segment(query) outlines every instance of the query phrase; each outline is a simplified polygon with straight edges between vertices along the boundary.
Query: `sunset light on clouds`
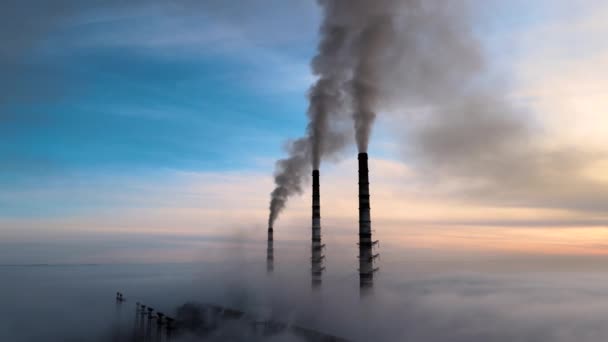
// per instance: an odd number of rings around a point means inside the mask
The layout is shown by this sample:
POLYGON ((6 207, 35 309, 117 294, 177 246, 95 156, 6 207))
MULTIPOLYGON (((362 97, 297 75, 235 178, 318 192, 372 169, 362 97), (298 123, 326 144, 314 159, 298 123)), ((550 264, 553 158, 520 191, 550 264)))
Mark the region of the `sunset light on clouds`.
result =
MULTIPOLYGON (((299 3, 305 16, 298 16, 299 28, 271 35, 262 15, 238 24, 231 15, 241 10, 210 6, 213 20, 200 22, 188 17, 178 21, 154 7, 143 10, 134 7, 117 14, 111 10, 82 12, 61 23, 50 22, 48 36, 31 35, 28 46, 14 46, 14 53, 27 55, 28 64, 4 55, 13 66, 15 86, 6 78, 2 89, 21 92, 3 104, 3 168, 1 181, 5 188, 0 195, 2 232, 11 240, 32 239, 38 235, 137 232, 225 235, 230 229, 243 229, 262 239, 267 204, 264 200, 272 187, 271 170, 283 140, 296 137, 302 126, 303 97, 311 80, 307 65, 318 17, 313 4, 299 3), (154 26, 143 27, 131 18, 157 18, 154 26), (59 86, 52 86, 57 71, 68 75, 59 86), (79 27, 83 36, 70 35, 69 27, 79 27), (28 89, 25 82, 35 83, 40 95, 28 89), (120 85, 99 92, 98 86, 116 83, 120 85), (39 102, 25 103, 27 93, 39 102), (110 30, 99 29, 108 22, 114 22, 110 30), (29 72, 34 65, 39 71, 29 72)), ((526 20, 516 20, 516 26, 482 21, 480 39, 500 71, 509 100, 520 110, 525 132, 519 141, 505 141, 511 148, 482 151, 480 157, 461 155, 431 163, 413 153, 406 127, 416 124, 411 116, 380 116, 371 149, 373 215, 380 235, 395 234, 399 243, 432 247, 524 250, 561 253, 600 253, 608 222, 608 154, 607 80, 602 71, 608 69, 607 27, 608 7, 601 2, 584 2, 570 15, 571 2, 539 2, 526 20), (441 233, 458 226, 458 237, 441 233), (576 246, 558 244, 562 240, 576 240, 576 246), (501 244, 486 244, 488 238, 501 240, 501 244), (458 164, 466 158, 475 162, 458 164)), ((343 154, 336 165, 328 164, 322 175, 326 227, 338 231, 356 229, 355 151, 343 154)), ((298 228, 308 221, 308 191, 288 204, 278 234, 305 236, 298 228)), ((481 15, 500 10, 501 2, 488 2, 481 15)), ((279 6, 288 19, 294 13, 279 6)))
POLYGON ((0 341, 22 342, 47 341, 226 341, 599 342, 608 341, 608 97, 608 2, 599 0, 199 0, 147 1, 5 0, 0 5, 0 300, 5 309, 0 316, 0 341))

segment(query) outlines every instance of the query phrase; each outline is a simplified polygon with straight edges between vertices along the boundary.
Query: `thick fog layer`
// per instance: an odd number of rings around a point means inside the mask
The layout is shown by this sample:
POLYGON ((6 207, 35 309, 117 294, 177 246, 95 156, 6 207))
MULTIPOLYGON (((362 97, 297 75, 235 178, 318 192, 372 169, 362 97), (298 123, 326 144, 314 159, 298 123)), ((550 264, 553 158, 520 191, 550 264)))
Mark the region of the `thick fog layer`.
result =
MULTIPOLYGON (((479 261, 468 256, 419 250, 403 251, 401 247, 385 244, 382 248, 383 258, 372 291, 360 292, 354 246, 334 245, 327 249, 327 267, 321 287, 312 289, 309 269, 308 250, 287 242, 275 249, 275 272, 267 275, 264 263, 264 242, 227 248, 237 252, 231 257, 229 253, 215 262, 205 262, 206 255, 202 250, 201 261, 188 264, 157 264, 2 267, 1 299, 7 309, 0 316, 0 339, 8 341, 107 341, 113 336, 132 336, 136 300, 177 318, 185 303, 211 303, 242 311, 261 320, 273 320, 316 330, 355 341, 423 340, 428 341, 570 341, 593 342, 608 339, 608 331, 603 319, 608 313, 608 292, 605 288, 605 257, 585 258, 568 257, 569 262, 547 264, 551 259, 538 256, 480 255, 479 261), (118 306, 114 300, 116 290, 122 291, 127 301, 118 306)), ((224 330, 215 331, 208 340, 229 336, 238 340, 301 340, 289 334, 263 337, 252 332, 250 325, 235 321, 224 330)), ((184 341, 193 340, 192 336, 184 335, 184 341)))

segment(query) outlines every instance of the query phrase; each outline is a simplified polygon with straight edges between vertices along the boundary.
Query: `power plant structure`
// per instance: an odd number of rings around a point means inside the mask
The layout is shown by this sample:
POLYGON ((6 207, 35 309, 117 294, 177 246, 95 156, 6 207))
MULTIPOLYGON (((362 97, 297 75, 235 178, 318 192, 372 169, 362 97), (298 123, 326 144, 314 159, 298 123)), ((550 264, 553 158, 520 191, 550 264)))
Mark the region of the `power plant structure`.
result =
POLYGON ((372 237, 370 205, 368 157, 368 153, 359 153, 358 158, 359 172, 358 170, 359 182, 359 262, 359 268, 360 288, 363 290, 373 287, 373 283, 374 273, 379 269, 374 266, 374 260, 380 255, 373 252, 374 246, 378 245, 378 241, 374 241, 372 237))
POLYGON ((120 312, 127 302, 121 295, 116 297, 117 316, 118 320, 114 324, 114 328, 111 335, 105 340, 117 342, 160 342, 183 341, 185 337, 188 341, 227 340, 253 340, 257 341, 268 340, 283 340, 287 335, 299 341, 312 342, 326 341, 331 342, 349 342, 346 339, 301 326, 268 317, 260 317, 237 309, 210 304, 204 304, 193 302, 188 302, 171 311, 171 316, 139 302, 135 302, 135 314, 131 322, 133 328, 129 329, 120 319, 120 312))
MULTIPOLYGON (((363 152, 358 154, 358 180, 359 192, 358 196, 359 206, 359 239, 358 246, 359 252, 358 257, 359 265, 358 269, 359 275, 361 294, 365 293, 369 289, 373 288, 374 274, 379 268, 375 266, 375 262, 380 254, 374 252, 374 248, 379 246, 379 241, 372 238, 369 180, 368 154, 363 152)), ((323 253, 325 246, 322 242, 321 227, 320 182, 320 173, 318 169, 312 170, 312 196, 311 263, 311 284, 314 289, 322 284, 322 276, 325 269, 324 262, 325 257, 323 253)), ((274 269, 273 230, 272 224, 268 226, 267 257, 267 269, 268 273, 272 273, 274 269)))
POLYGON ((321 233, 320 200, 320 175, 319 170, 313 170, 312 175, 312 230, 311 253, 311 275, 312 287, 315 288, 321 285, 322 281, 322 274, 325 268, 323 264, 324 257, 323 252, 324 246, 322 243, 321 233))
POLYGON ((271 274, 274 270, 274 256, 273 235, 273 229, 271 225, 268 229, 267 250, 267 272, 271 274))

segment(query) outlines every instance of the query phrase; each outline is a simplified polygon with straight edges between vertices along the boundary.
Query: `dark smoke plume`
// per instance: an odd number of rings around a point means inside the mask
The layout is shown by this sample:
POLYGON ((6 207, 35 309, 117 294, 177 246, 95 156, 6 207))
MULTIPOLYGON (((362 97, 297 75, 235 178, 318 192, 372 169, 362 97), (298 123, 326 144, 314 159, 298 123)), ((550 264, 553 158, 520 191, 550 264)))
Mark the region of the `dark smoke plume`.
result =
POLYGON ((467 161, 482 161, 484 169, 496 167, 486 164, 497 156, 510 157, 505 153, 518 148, 528 140, 530 131, 521 117, 527 114, 512 106, 504 97, 505 89, 493 83, 486 67, 480 43, 472 32, 472 1, 414 0, 317 0, 323 12, 319 51, 313 62, 313 72, 320 78, 310 91, 309 126, 300 149, 291 149, 290 157, 278 163, 277 187, 272 198, 270 220, 271 224, 285 204, 288 197, 301 191, 310 169, 305 162, 308 153, 314 168, 318 168, 321 160, 340 151, 348 142, 341 123, 347 122, 350 115, 354 125, 354 132, 359 152, 367 152, 373 125, 378 112, 398 117, 406 113, 406 126, 398 127, 400 134, 406 133, 407 145, 422 166, 451 164, 446 169, 466 173, 472 169, 467 161))
MULTIPOLYGON (((414 16, 428 5, 419 0, 381 0, 377 1, 355 0, 317 0, 325 14, 325 25, 341 26, 345 33, 343 50, 344 59, 340 62, 348 67, 348 83, 342 83, 344 92, 347 93, 349 108, 344 108, 350 111, 353 120, 356 140, 359 152, 367 152, 373 124, 377 114, 379 104, 385 85, 389 79, 391 71, 396 73, 397 61, 404 56, 404 51, 399 51, 399 41, 407 32, 398 32, 399 24, 403 21, 411 21, 407 16, 414 16)), ((407 29, 417 31, 418 27, 410 27, 407 29)))
POLYGON ((354 121, 355 135, 359 151, 366 151, 376 113, 375 107, 378 99, 379 69, 384 53, 393 39, 392 11, 399 2, 382 0, 378 2, 358 0, 317 0, 323 11, 323 20, 320 31, 321 37, 317 54, 312 62, 312 71, 319 78, 309 92, 310 105, 308 111, 309 122, 306 136, 297 141, 297 147, 292 145, 289 149, 289 157, 278 162, 275 177, 276 188, 271 195, 269 226, 273 223, 291 195, 301 193, 304 183, 308 178, 310 169, 307 158, 314 169, 318 169, 322 159, 334 156, 347 146, 353 131, 345 125, 350 115, 354 121))
POLYGON ((311 148, 312 167, 319 170, 322 155, 335 153, 344 147, 348 138, 348 133, 334 123, 337 117, 344 112, 345 95, 342 88, 346 80, 348 69, 343 51, 346 40, 346 30, 342 27, 325 21, 320 31, 322 36, 318 49, 318 53, 312 61, 312 69, 314 74, 320 78, 311 88, 309 94, 310 105, 308 110, 309 122, 307 133, 311 148))
POLYGON ((354 1, 336 0, 320 0, 319 2, 325 9, 328 19, 337 22, 342 22, 347 28, 349 43, 347 54, 350 58, 351 72, 351 78, 350 83, 346 89, 349 93, 352 106, 351 110, 354 123, 356 141, 359 152, 367 152, 372 126, 376 116, 376 109, 379 93, 379 71, 383 63, 382 58, 394 39, 393 17, 397 2, 391 1, 376 1, 372 2, 361 0, 354 1))
POLYGON ((347 114, 345 109, 348 99, 344 88, 348 80, 349 70, 349 55, 345 45, 348 37, 347 27, 332 21, 326 16, 320 30, 321 38, 318 48, 318 52, 311 64, 313 74, 319 78, 309 91, 309 107, 307 112, 309 119, 306 136, 291 143, 288 148, 289 156, 277 162, 275 177, 276 186, 271 195, 269 223, 271 227, 279 214, 285 206, 290 196, 301 193, 310 173, 311 168, 319 169, 322 157, 330 157, 336 154, 347 146, 351 134, 341 118, 347 114))
POLYGON ((302 192, 303 181, 308 174, 310 167, 309 159, 310 153, 309 141, 305 138, 302 138, 290 143, 288 149, 290 157, 277 162, 277 170, 275 176, 275 182, 276 186, 271 195, 269 222, 269 226, 272 226, 278 215, 284 208, 289 197, 302 192))

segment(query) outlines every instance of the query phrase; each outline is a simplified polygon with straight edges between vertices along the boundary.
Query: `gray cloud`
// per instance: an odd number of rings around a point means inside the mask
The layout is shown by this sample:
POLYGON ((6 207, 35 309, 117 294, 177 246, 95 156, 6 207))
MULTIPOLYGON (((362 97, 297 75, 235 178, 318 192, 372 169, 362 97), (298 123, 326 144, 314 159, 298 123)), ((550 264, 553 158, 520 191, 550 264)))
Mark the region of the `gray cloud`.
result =
MULTIPOLYGON (((367 94, 373 94, 370 101, 365 100, 362 108, 373 108, 362 111, 393 119, 393 128, 408 163, 432 183, 458 180, 462 187, 454 195, 461 198, 507 205, 522 205, 596 211, 608 209, 608 185, 583 177, 583 172, 590 163, 606 158, 606 152, 570 147, 547 147, 543 145, 543 128, 528 106, 509 97, 511 90, 495 77, 496 71, 486 59, 483 46, 474 30, 478 14, 483 12, 484 3, 477 1, 383 1, 366 12, 375 14, 382 24, 382 34, 373 38, 373 55, 365 59, 367 94)), ((356 124, 359 128, 367 126, 373 116, 365 115, 367 124, 356 124)), ((354 103, 366 97, 354 94, 354 103)), ((359 132, 359 137, 370 134, 359 132)))
POLYGON ((348 48, 352 33, 351 29, 343 24, 333 21, 336 14, 329 9, 325 8, 320 31, 321 38, 318 47, 317 55, 313 59, 311 64, 313 73, 318 78, 309 91, 308 125, 306 135, 290 145, 287 151, 288 157, 277 162, 275 174, 275 188, 271 193, 269 220, 269 226, 273 225, 280 212, 285 208, 289 197, 301 193, 310 173, 311 169, 319 170, 322 158, 334 157, 346 147, 349 142, 349 130, 341 123, 348 112, 346 108, 348 99, 347 93, 344 89, 350 75, 352 54, 348 48))
POLYGON ((498 95, 484 96, 465 96, 455 104, 441 104, 429 114, 425 123, 410 130, 404 141, 408 147, 407 151, 420 168, 433 179, 456 180, 464 184, 454 195, 477 201, 488 201, 505 205, 529 206, 594 211, 605 211, 608 192, 607 186, 584 176, 583 172, 590 163, 607 157, 603 152, 571 147, 546 148, 542 146, 539 137, 543 134, 530 125, 523 113, 498 95))
POLYGON ((311 169, 310 164, 310 152, 309 141, 305 138, 300 139, 289 143, 287 150, 290 156, 285 159, 279 160, 276 165, 275 180, 275 188, 271 193, 269 220, 269 227, 272 227, 279 214, 285 208, 288 198, 296 194, 302 193, 303 189, 303 185, 311 169))
MULTIPOLYGON (((311 91, 310 123, 307 137, 303 141, 308 140, 314 169, 318 167, 323 156, 340 152, 346 145, 345 135, 327 130, 328 122, 344 120, 338 113, 349 112, 354 124, 354 135, 360 152, 367 151, 374 121, 379 110, 398 112, 403 106, 420 105, 429 106, 429 101, 434 106, 449 102, 459 110, 465 107, 477 106, 478 99, 463 104, 459 102, 463 93, 455 94, 454 89, 469 90, 483 64, 476 40, 472 37, 466 16, 468 4, 460 1, 454 2, 409 0, 405 1, 388 0, 374 1, 319 0, 323 13, 323 20, 318 54, 313 62, 313 69, 320 78, 311 91), (325 146, 330 137, 339 144, 325 146)), ((423 149, 427 147, 439 151, 450 145, 451 141, 442 142, 435 139, 435 132, 427 130, 420 140, 423 149)), ((300 190, 306 172, 288 173, 291 169, 283 167, 285 161, 281 161, 278 175, 281 180, 289 179, 289 184, 297 184, 300 190)), ((509 117, 498 120, 493 116, 486 115, 482 124, 495 132, 504 130, 503 123, 509 122, 509 117)), ((271 203, 281 203, 280 208, 284 208, 287 198, 301 191, 281 192, 289 195, 279 198, 272 196, 271 203)), ((270 225, 275 220, 277 206, 271 204, 270 225)), ((444 138, 441 125, 435 125, 434 129, 444 138)), ((300 155, 292 155, 287 161, 292 160, 291 166, 300 155)), ((513 129, 517 130, 519 123, 513 123, 513 129)), ((460 149, 476 145, 472 142, 460 149)), ((284 188, 282 184, 277 183, 277 189, 284 188)))

